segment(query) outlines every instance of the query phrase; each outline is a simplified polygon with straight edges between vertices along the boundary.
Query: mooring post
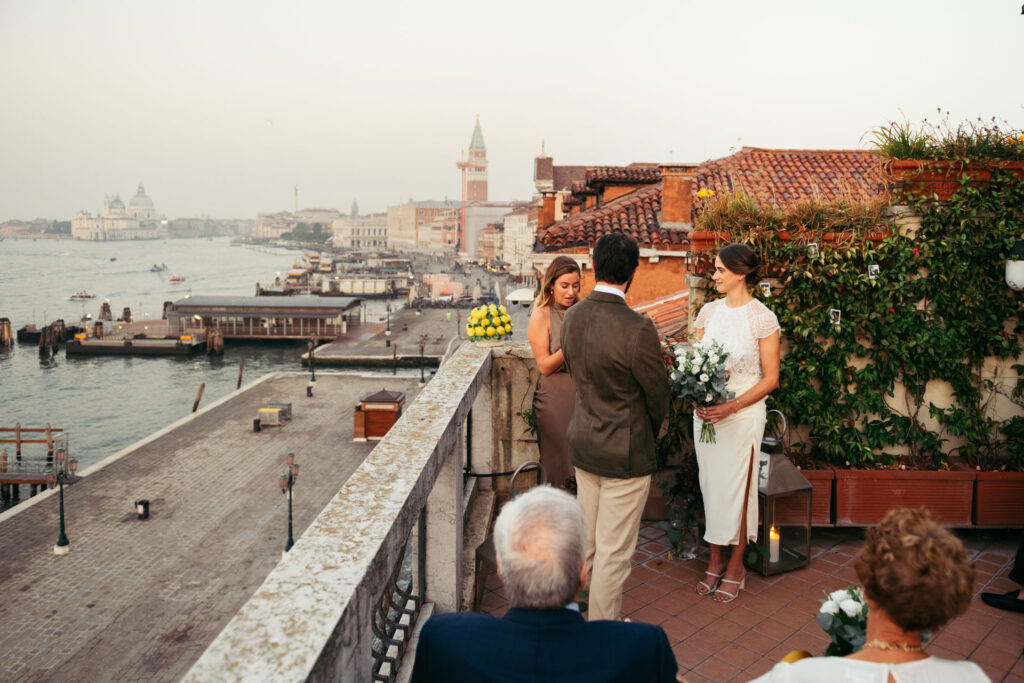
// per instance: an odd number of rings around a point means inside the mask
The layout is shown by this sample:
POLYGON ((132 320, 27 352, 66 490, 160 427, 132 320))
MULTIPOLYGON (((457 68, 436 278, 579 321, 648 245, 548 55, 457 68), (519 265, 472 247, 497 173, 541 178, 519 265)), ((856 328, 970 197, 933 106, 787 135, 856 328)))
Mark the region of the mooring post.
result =
POLYGON ((239 361, 238 379, 237 381, 236 390, 240 388, 242 381, 244 366, 244 358, 240 358, 239 361))
POLYGON ((193 413, 196 412, 202 396, 205 386, 205 381, 199 387, 195 401, 192 410, 193 413))
POLYGON ((54 445, 52 435, 51 427, 50 423, 46 423, 45 428, 45 433, 47 444, 47 453, 48 459, 53 455, 54 445))
POLYGON ((16 454, 16 458, 19 462, 21 459, 21 429, 20 422, 15 423, 15 434, 16 454))

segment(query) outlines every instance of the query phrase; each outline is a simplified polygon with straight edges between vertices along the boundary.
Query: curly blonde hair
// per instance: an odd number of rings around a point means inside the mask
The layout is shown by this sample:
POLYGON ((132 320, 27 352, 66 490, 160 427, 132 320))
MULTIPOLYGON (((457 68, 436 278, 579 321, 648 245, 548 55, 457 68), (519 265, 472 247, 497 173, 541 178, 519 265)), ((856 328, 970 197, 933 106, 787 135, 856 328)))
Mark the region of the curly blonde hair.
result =
POLYGON ((896 625, 906 631, 935 630, 966 610, 971 598, 975 573, 967 558, 962 542, 948 530, 934 522, 926 509, 897 508, 890 511, 876 527, 868 530, 864 546, 855 558, 855 569, 867 596, 890 616, 896 625))

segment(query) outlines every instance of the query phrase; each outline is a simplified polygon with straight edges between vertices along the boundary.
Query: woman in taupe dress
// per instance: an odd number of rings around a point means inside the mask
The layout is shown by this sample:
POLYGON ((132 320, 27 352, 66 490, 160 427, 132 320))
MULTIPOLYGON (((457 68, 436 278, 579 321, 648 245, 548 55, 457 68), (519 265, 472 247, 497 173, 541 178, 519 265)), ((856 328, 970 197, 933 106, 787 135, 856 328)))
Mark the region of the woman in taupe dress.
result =
POLYGON ((535 302, 528 329, 528 340, 541 373, 534 396, 533 408, 539 443, 540 459, 549 481, 557 486, 565 485, 572 477, 573 469, 568 457, 567 432, 575 401, 575 387, 565 367, 559 339, 563 313, 579 299, 581 273, 579 265, 568 256, 559 256, 554 259, 545 272, 541 282, 541 290, 535 302))

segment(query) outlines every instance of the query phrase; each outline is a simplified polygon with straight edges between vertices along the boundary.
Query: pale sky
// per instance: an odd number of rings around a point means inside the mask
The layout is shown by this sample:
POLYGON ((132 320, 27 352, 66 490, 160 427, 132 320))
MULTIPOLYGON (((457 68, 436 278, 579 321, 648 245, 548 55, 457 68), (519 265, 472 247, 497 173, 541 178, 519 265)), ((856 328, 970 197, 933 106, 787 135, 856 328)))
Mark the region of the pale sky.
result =
POLYGON ((528 199, 532 192, 532 165, 543 141, 556 164, 607 165, 716 158, 744 145, 779 148, 864 148, 869 131, 894 119, 935 120, 939 106, 956 119, 996 116, 1024 129, 1024 22, 1020 0, 868 0, 854 3, 813 0, 622 1, 400 2, 153 0, 0 0, 0 219, 69 218, 78 210, 98 211, 107 192, 129 201, 139 181, 166 217, 248 218, 293 208, 293 186, 299 185, 300 207, 332 207, 347 212, 354 198, 364 213, 404 200, 459 198, 458 160, 479 114, 487 146, 491 200, 528 199))

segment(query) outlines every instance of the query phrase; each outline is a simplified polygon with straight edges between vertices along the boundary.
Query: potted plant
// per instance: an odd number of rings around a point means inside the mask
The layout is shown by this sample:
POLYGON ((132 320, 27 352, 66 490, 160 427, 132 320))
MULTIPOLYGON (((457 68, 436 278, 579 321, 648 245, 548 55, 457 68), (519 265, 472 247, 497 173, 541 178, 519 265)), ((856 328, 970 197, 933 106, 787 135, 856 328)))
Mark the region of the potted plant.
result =
POLYGON ((883 167, 899 190, 903 200, 932 199, 942 202, 948 201, 964 187, 979 188, 989 183, 995 170, 1006 171, 1018 177, 1024 176, 1024 132, 1004 129, 999 122, 979 119, 952 125, 940 109, 942 119, 938 125, 925 121, 920 128, 906 122, 894 122, 873 131, 872 145, 883 158, 883 167))

